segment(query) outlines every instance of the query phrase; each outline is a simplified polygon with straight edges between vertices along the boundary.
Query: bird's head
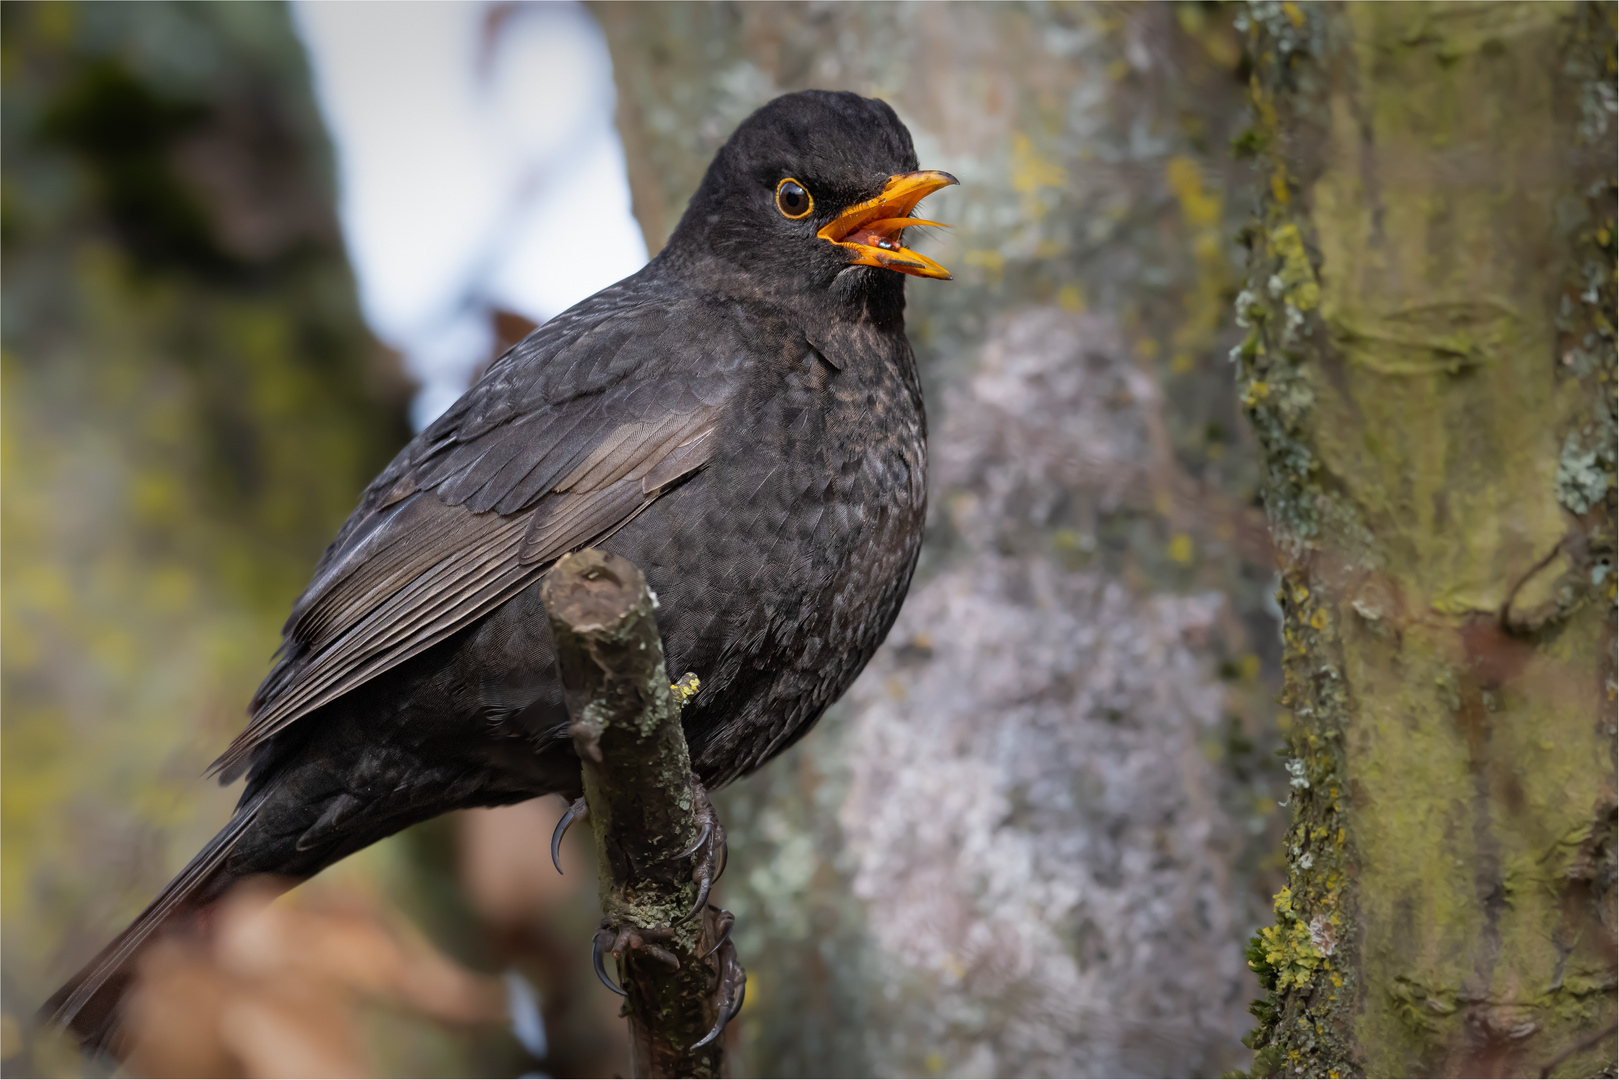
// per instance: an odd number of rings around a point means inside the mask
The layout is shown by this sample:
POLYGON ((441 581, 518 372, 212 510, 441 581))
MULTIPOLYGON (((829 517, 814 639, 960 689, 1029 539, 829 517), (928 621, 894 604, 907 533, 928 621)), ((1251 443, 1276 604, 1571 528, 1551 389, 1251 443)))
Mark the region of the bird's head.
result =
POLYGON ((920 171, 910 134, 887 103, 844 92, 806 91, 777 97, 746 119, 717 154, 670 241, 673 256, 701 263, 730 281, 767 295, 804 294, 826 289, 847 296, 902 292, 900 274, 948 280, 952 275, 935 261, 903 245, 905 228, 933 224, 912 216, 917 204, 929 193, 958 182, 948 172, 920 171))

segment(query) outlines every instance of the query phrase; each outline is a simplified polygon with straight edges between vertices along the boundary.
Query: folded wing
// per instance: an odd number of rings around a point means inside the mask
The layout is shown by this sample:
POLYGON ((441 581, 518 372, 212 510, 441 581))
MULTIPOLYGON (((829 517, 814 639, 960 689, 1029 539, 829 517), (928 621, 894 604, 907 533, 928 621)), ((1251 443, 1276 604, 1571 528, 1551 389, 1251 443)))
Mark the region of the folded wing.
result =
POLYGON ((552 342, 536 338, 506 357, 448 414, 416 439, 372 486, 322 562, 284 629, 283 651, 250 707, 250 723, 213 766, 227 780, 242 772, 254 748, 292 723, 462 629, 531 585, 559 555, 605 539, 711 458, 725 405, 737 387, 741 361, 733 341, 715 339, 700 371, 643 362, 685 322, 676 310, 622 313, 552 342))

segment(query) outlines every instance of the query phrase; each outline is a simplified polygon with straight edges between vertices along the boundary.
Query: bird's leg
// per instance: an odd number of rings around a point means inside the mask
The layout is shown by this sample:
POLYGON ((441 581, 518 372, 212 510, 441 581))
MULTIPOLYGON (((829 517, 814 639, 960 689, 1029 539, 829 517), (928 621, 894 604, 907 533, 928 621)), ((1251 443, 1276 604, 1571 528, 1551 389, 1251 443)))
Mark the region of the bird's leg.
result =
POLYGON ((710 910, 716 913, 710 936, 714 942, 703 956, 705 960, 724 945, 728 943, 735 921, 735 916, 727 910, 710 905, 710 910))
MULTIPOLYGON (((718 1038, 743 1007, 746 993, 746 971, 738 960, 736 947, 729 937, 736 918, 729 911, 709 905, 707 935, 715 942, 699 959, 706 964, 713 956, 713 994, 718 1006, 715 1023, 706 1035, 689 1048, 696 1050, 718 1038)), ((671 926, 649 929, 631 925, 620 925, 610 918, 604 918, 593 942, 593 967, 600 981, 617 995, 625 996, 626 991, 611 980, 605 966, 605 953, 620 957, 626 950, 637 949, 674 969, 680 968, 679 958, 657 943, 669 940, 675 933, 675 927, 671 926)))
POLYGON ((740 1012, 744 1004, 746 991, 746 971, 738 961, 735 946, 729 939, 730 923, 724 920, 730 913, 720 911, 725 936, 717 947, 718 969, 716 973, 717 983, 715 992, 719 1005, 719 1012, 714 1025, 706 1035, 690 1048, 695 1050, 719 1037, 726 1027, 740 1012))
POLYGON ((699 828, 699 836, 692 846, 676 858, 693 858, 691 880, 697 883, 698 891, 693 908, 678 922, 685 922, 705 909, 713 883, 718 880, 725 868, 727 846, 725 829, 721 824, 703 785, 697 781, 694 773, 692 786, 696 797, 694 816, 699 828))
POLYGON ((705 937, 712 942, 701 958, 706 962, 712 956, 717 965, 715 995, 718 1005, 718 1014, 714 1025, 706 1035, 691 1047, 693 1051, 717 1039, 742 1008, 746 991, 746 971, 739 962, 735 945, 730 939, 736 918, 730 911, 706 903, 712 884, 722 876, 728 861, 728 847, 725 832, 703 786, 693 777, 693 787, 698 797, 696 812, 701 831, 698 841, 688 853, 694 855, 692 878, 698 885, 698 898, 692 916, 707 907, 705 937))

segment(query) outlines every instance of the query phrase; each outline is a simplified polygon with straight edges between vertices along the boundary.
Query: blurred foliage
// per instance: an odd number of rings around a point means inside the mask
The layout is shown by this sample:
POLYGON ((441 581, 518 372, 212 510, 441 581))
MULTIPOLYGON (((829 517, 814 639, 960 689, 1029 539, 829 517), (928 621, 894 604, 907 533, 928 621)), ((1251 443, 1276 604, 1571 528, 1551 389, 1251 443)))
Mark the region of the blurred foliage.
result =
POLYGON ((3 686, 0 752, 5 1069, 9 1074, 62 1075, 80 1066, 63 1042, 33 1040, 31 1011, 47 992, 123 924, 225 819, 235 795, 201 779, 202 770, 241 722, 241 712, 277 643, 279 626, 320 551, 367 481, 405 438, 405 388, 363 327, 333 214, 330 155, 310 95, 302 51, 279 4, 6 4, 0 8, 3 293, 3 686))

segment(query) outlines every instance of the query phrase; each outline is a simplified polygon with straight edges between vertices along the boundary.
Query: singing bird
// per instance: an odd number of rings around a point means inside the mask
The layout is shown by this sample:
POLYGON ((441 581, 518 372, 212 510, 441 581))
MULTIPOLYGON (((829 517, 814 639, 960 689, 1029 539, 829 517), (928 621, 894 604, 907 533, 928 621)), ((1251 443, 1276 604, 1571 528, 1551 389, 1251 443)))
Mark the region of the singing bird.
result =
POLYGON ((248 725, 213 766, 224 783, 246 774, 246 787, 231 820, 124 932, 46 1003, 46 1013, 91 1046, 117 1049, 118 1008, 143 947, 166 929, 195 924, 232 884, 258 874, 295 881, 410 825, 457 808, 504 805, 550 793, 576 796, 582 787, 538 581, 558 556, 591 544, 636 562, 661 600, 657 617, 671 671, 698 673, 701 689, 683 715, 694 768, 709 790, 755 770, 803 736, 862 670, 891 627, 915 569, 925 514, 926 430, 915 360, 904 331, 904 276, 949 279, 947 270, 902 244, 919 200, 956 180, 946 172, 920 171, 909 133, 888 104, 847 93, 809 91, 777 97, 744 121, 716 155, 666 247, 640 271, 548 321, 500 358, 450 409, 408 444, 366 490, 292 610, 274 666, 250 704, 248 725))

